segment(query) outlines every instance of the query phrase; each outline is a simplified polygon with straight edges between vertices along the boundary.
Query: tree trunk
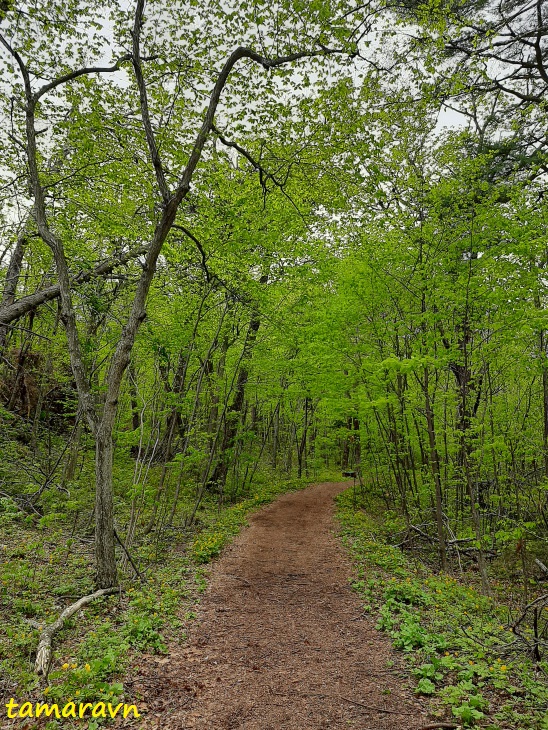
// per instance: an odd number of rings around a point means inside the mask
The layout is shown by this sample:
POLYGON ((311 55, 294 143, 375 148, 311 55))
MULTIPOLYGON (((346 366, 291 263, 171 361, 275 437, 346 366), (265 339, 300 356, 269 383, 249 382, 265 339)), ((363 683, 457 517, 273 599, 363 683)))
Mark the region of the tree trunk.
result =
MULTIPOLYGON (((219 458, 212 474, 208 481, 208 485, 222 489, 225 484, 229 466, 229 452, 234 447, 236 440, 245 398, 245 389, 248 379, 248 371, 247 362, 251 359, 253 348, 261 322, 258 311, 253 310, 240 361, 240 369, 238 375, 233 402, 227 410, 225 417, 225 423, 219 458)), ((260 277, 260 284, 266 284, 268 280, 268 274, 260 277)))
MULTIPOLYGON (((19 235, 17 239, 16 245, 11 255, 9 266, 6 276, 0 308, 10 306, 14 301, 22 265, 27 238, 23 235, 19 235)), ((7 337, 8 328, 7 324, 0 326, 0 352, 4 349, 7 337)))
POLYGON ((274 417, 274 422, 271 452, 271 464, 273 469, 277 469, 278 448, 279 436, 280 420, 281 400, 277 405, 274 417))
POLYGON ((491 592, 486 564, 482 544, 482 533, 480 515, 476 505, 476 491, 473 485, 468 462, 467 457, 465 466, 467 481, 467 489, 470 502, 471 516, 477 544, 478 566, 484 594, 490 596, 491 592))
POLYGON ((78 413, 77 418, 77 422, 74 429, 71 440, 68 457, 64 469, 62 480, 62 486, 65 486, 67 482, 72 481, 75 476, 79 453, 82 434, 83 423, 78 413))
POLYGON ((424 369, 424 386, 425 406, 430 452, 430 464, 435 486, 436 520, 439 544, 439 548, 441 567, 443 571, 447 571, 446 541, 443 520, 443 510, 439 455, 437 449, 435 436, 434 415, 430 398, 429 389, 429 372, 427 368, 424 369))
POLYGON ((358 468, 360 463, 360 447, 359 434, 360 426, 359 419, 353 416, 348 416, 346 426, 347 432, 344 440, 341 461, 341 466, 342 470, 353 469, 358 468))
POLYGON ((306 448, 308 424, 308 410, 309 398, 305 396, 304 407, 304 415, 303 432, 300 440, 297 444, 298 470, 298 477, 301 478, 303 470, 303 461, 306 462, 306 453, 305 455, 306 448))
POLYGON ((96 487, 95 512, 95 539, 96 585, 97 589, 113 587, 117 584, 117 571, 115 551, 112 474, 113 456, 113 450, 112 429, 102 426, 96 436, 96 487))
MULTIPOLYGON (((136 374, 134 365, 130 362, 128 369, 128 378, 127 378, 131 409, 132 430, 135 432, 140 428, 141 422, 140 412, 138 402, 138 396, 135 383, 136 381, 136 374)), ((129 450, 131 455, 136 459, 140 454, 140 445, 132 445, 129 450)))
POLYGON ((149 521, 143 532, 144 536, 148 535, 153 529, 155 525, 158 509, 162 495, 163 495, 168 468, 168 459, 171 452, 173 436, 177 419, 172 419, 170 425, 170 430, 165 448, 164 456, 162 462, 162 469, 159 482, 153 499, 153 510, 149 521))

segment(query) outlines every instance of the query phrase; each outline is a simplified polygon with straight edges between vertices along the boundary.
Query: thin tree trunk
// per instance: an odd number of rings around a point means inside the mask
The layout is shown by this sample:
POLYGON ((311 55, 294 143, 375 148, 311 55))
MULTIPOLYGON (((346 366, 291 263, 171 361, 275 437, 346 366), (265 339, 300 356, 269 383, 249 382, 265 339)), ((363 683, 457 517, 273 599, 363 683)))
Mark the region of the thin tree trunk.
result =
POLYGON ((478 565, 483 591, 485 595, 491 595, 491 591, 485 558, 482 543, 483 534, 482 533, 480 515, 476 503, 476 491, 473 484, 467 454, 465 454, 465 469, 467 489, 470 502, 470 508, 473 528, 476 536, 477 548, 478 565))
POLYGON ((548 478, 548 369, 546 366, 546 359, 547 355, 546 350, 545 333, 541 330, 540 337, 540 343, 541 361, 543 365, 542 373, 543 411, 543 445, 544 467, 544 476, 548 478))
POLYGON ((168 456, 171 452, 171 446, 176 423, 176 419, 171 419, 170 430, 165 448, 165 451, 162 463, 162 469, 159 481, 153 500, 153 511, 149 521, 143 532, 144 536, 148 535, 154 527, 156 521, 157 511, 164 489, 166 476, 168 469, 168 456))
MULTIPOLYGON (((245 400, 245 389, 249 376, 248 363, 251 358, 254 345, 261 322, 258 311, 254 310, 252 314, 243 349, 233 402, 226 412, 225 417, 225 424, 219 457, 212 475, 208 481, 209 485, 216 485, 219 490, 223 489, 225 484, 229 466, 229 452, 234 446, 236 439, 245 400)), ((266 284, 268 280, 268 274, 260 277, 260 284, 266 284)))
POLYGON ((273 429, 273 433, 271 451, 271 464, 273 469, 277 468, 278 449, 279 435, 280 423, 280 419, 281 401, 279 401, 276 407, 273 429))
POLYGON ((112 471, 113 461, 113 453, 112 428, 102 425, 96 436, 96 488, 95 511, 95 534, 96 584, 97 588, 109 588, 117 584, 117 570, 115 556, 112 471))
POLYGON ((303 457, 305 454, 307 438, 308 422, 308 405, 309 401, 308 397, 305 397, 304 404, 304 417, 303 430, 301 438, 297 448, 298 466, 298 477, 301 478, 303 469, 303 457))
POLYGON ((77 415, 77 422, 73 432, 68 457, 65 466, 62 479, 62 486, 73 480, 76 470, 80 448, 80 444, 81 440, 83 423, 78 413, 77 415))
POLYGON ((436 520, 439 544, 439 548, 441 567, 443 571, 447 571, 446 540, 443 519, 443 502, 440 471, 440 463, 439 456, 436 444, 434 420, 434 415, 430 398, 429 387, 429 373, 428 368, 424 368, 424 386, 425 406, 430 452, 430 462, 435 488, 436 520))
MULTIPOLYGON (((17 239, 16 245, 11 255, 9 266, 6 276, 0 308, 8 307, 14 302, 22 266, 27 239, 25 235, 19 235, 17 239)), ((0 352, 2 352, 6 343, 8 328, 7 324, 0 325, 0 352)))

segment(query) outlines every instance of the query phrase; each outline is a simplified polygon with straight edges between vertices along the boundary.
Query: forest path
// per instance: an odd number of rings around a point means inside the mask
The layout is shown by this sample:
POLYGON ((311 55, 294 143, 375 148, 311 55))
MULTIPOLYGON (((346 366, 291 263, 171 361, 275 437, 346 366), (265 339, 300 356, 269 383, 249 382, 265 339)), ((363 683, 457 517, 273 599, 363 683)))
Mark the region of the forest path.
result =
POLYGON ((362 615, 361 602, 348 585, 352 566, 334 536, 333 500, 349 483, 322 483, 285 496, 251 516, 249 525, 213 566, 209 588, 200 605, 198 617, 187 645, 173 648, 168 660, 152 661, 141 678, 148 710, 145 727, 211 730, 308 730, 350 728, 365 730, 412 730, 428 724, 419 701, 415 699, 396 668, 387 668, 387 659, 398 661, 388 639, 373 628, 372 620, 362 615))

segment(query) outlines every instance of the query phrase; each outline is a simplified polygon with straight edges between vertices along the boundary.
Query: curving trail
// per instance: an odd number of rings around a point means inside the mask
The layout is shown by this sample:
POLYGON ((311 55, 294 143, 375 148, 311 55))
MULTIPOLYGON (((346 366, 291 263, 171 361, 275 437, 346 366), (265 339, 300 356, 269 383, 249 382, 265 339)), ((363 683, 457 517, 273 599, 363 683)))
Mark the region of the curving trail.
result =
POLYGON ((208 730, 308 730, 354 728, 362 730, 414 730, 428 724, 424 710, 395 668, 387 668, 387 661, 399 662, 386 637, 375 630, 370 619, 361 615, 360 599, 349 589, 350 564, 334 536, 333 497, 349 485, 325 483, 283 496, 251 517, 251 524, 213 566, 210 588, 202 601, 197 622, 185 647, 173 647, 168 661, 152 662, 142 678, 148 709, 144 727, 208 730))

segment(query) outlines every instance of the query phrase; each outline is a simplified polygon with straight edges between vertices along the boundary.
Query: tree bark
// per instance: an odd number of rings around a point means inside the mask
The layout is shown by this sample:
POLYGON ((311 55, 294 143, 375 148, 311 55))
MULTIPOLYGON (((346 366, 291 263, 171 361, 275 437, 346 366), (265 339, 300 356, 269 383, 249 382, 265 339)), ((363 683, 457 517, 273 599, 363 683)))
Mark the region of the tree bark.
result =
MULTIPOLYGON (((14 250, 12 251, 8 269, 6 276, 2 298, 0 305, 0 311, 14 303, 16 292, 22 266, 27 239, 25 235, 19 235, 14 250)), ((0 327, 0 352, 4 349, 7 336, 8 328, 5 324, 0 327)))
POLYGON ((428 368, 424 368, 424 383, 425 409, 426 415, 428 436, 430 449, 430 464, 435 487, 436 521, 439 544, 439 548, 441 567, 443 571, 447 571, 447 561, 445 532, 443 520, 443 498, 442 493, 439 456, 436 444, 434 420, 434 415, 429 390, 429 373, 428 368))
POLYGON ((95 511, 95 553, 96 573, 95 582, 97 588, 109 588, 117 584, 117 569, 115 555, 114 517, 113 508, 113 492, 112 475, 113 453, 112 428, 102 426, 96 436, 96 488, 95 511))

